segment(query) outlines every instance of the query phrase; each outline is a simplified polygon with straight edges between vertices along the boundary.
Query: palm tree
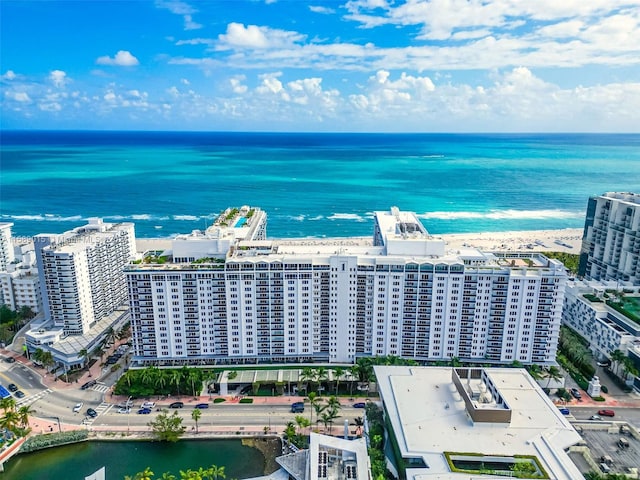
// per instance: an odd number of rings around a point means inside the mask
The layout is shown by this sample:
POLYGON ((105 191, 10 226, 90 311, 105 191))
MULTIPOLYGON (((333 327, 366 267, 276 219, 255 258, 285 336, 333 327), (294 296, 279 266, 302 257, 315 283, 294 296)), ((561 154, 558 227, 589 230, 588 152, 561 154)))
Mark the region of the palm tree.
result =
POLYGON ((629 376, 630 375, 634 376, 638 375, 638 370, 637 370, 633 361, 630 357, 625 357, 623 360, 622 364, 624 372, 624 379, 626 382, 629 376))
POLYGON ((17 413, 20 419, 20 423, 25 429, 29 424, 29 415, 35 413, 35 410, 31 409, 30 406, 26 405, 22 406, 18 409, 17 413))
POLYGON ((182 379, 182 372, 179 370, 174 370, 176 369, 169 371, 169 385, 171 385, 175 386, 179 397, 180 394, 180 387, 182 379))
POLYGON ((0 400, 0 408, 4 409, 5 414, 8 411, 15 411, 16 405, 15 399, 12 397, 8 397, 0 400))
MULTIPOLYGON (((304 367, 301 372, 299 376, 299 381, 301 382, 305 382, 305 386, 304 389, 306 393, 309 389, 308 383, 314 379, 315 373, 314 369, 310 367, 304 367)), ((299 389, 301 389, 303 385, 299 385, 299 389)))
POLYGON ((290 421, 289 421, 286 426, 284 430, 284 435, 287 440, 287 441, 292 442, 292 441, 295 437, 296 433, 296 428, 294 422, 290 421))
POLYGON ((320 367, 314 370, 314 382, 318 384, 317 390, 319 391, 319 392, 323 390, 322 383, 322 382, 327 380, 328 378, 328 371, 325 367, 320 367))
POLYGON ((356 434, 361 434, 363 426, 364 426, 364 421, 362 417, 357 417, 354 419, 354 423, 356 427, 356 434))
POLYGON ((554 366, 551 366, 546 369, 547 381, 546 389, 549 385, 551 381, 552 380, 556 381, 563 378, 563 375, 561 371, 558 367, 554 366))
POLYGON ((54 366, 56 362, 55 361, 51 352, 49 351, 44 351, 42 354, 42 363, 49 372, 50 368, 50 367, 54 366))
POLYGON ((320 399, 317 393, 315 392, 310 392, 308 395, 308 399, 310 403, 310 417, 309 421, 312 425, 312 418, 315 405, 320 399))
POLYGON ((152 385, 154 380, 156 376, 156 372, 154 371, 158 368, 154 366, 150 366, 145 368, 140 372, 140 379, 143 384, 148 385, 152 385))
POLYGON ((198 408, 196 408, 192 411, 191 416, 195 423, 196 430, 196 434, 199 433, 198 426, 198 421, 201 417, 202 413, 200 409, 198 408))
POLYGON ((314 404, 312 404, 312 409, 315 411, 317 420, 316 419, 316 423, 318 423, 320 418, 321 413, 328 407, 318 402, 314 404))
POLYGON ((171 472, 166 472, 162 474, 162 476, 157 480, 176 480, 176 476, 170 473, 171 472))
POLYGON ((528 372, 533 379, 537 381, 537 380, 541 380, 543 377, 543 369, 540 365, 534 364, 527 366, 527 368, 528 372))
POLYGON ((5 429, 12 431, 15 431, 16 427, 21 424, 21 419, 18 413, 14 410, 9 410, 11 411, 6 411, 4 415, 0 419, 0 428, 5 429))
POLYGON ((78 356, 82 359, 82 367, 85 367, 87 364, 88 357, 88 353, 87 349, 82 349, 78 352, 78 356))
POLYGON ((335 395, 339 395, 339 385, 340 377, 345 374, 345 369, 341 367, 337 367, 333 369, 333 374, 335 379, 336 387, 335 391, 335 395))
POLYGON ((298 435, 301 436, 301 433, 303 429, 308 427, 311 425, 310 421, 305 418, 305 417, 301 415, 297 415, 295 418, 295 421, 298 428, 298 435))
POLYGON ((190 368, 187 374, 187 379, 190 384, 191 384, 192 390, 192 395, 195 397, 198 392, 196 390, 196 384, 201 384, 201 376, 200 371, 194 368, 190 368))
POLYGON ((349 368, 349 373, 351 377, 350 382, 350 396, 353 396, 353 389, 354 379, 359 379, 361 374, 362 367, 358 364, 357 363, 353 365, 349 368))
POLYGON ((337 412, 341 409, 341 405, 338 399, 334 396, 330 396, 328 400, 327 401, 327 408, 331 411, 337 412))
POLYGON ((168 378, 165 370, 157 369, 156 375, 155 378, 155 385, 160 393, 164 393, 165 387, 167 384, 168 378))
POLYGON ((621 350, 617 349, 612 352, 611 353, 611 359, 614 365, 615 365, 615 369, 614 373, 617 377, 618 373, 618 369, 620 365, 624 360, 626 356, 625 355, 621 350))

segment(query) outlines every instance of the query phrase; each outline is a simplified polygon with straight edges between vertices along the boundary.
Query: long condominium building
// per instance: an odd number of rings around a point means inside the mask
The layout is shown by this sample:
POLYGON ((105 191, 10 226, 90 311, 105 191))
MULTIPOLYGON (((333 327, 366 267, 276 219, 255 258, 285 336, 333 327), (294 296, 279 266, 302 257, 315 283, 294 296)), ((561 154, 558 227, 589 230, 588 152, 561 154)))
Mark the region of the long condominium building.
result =
POLYGON ((640 194, 610 192, 599 196, 591 197, 588 202, 579 269, 579 275, 594 280, 611 280, 618 281, 622 284, 640 285, 640 194))
POLYGON ((135 255, 135 242, 134 225, 130 223, 110 224, 98 219, 92 219, 89 224, 60 235, 38 235, 35 239, 36 255, 40 273, 43 292, 43 307, 46 320, 52 321, 54 328, 63 329, 64 335, 83 335, 103 318, 108 316, 127 303, 128 299, 124 268, 135 255))
MULTIPOLYGON (((414 213, 394 209, 375 213, 374 238, 260 240, 238 239, 223 259, 206 257, 200 259, 130 264, 127 271, 135 360, 139 364, 278 362, 314 362, 353 363, 359 356, 390 355, 419 360, 444 360, 456 357, 465 360, 506 363, 547 363, 554 362, 567 274, 562 264, 536 253, 485 253, 472 248, 449 253, 443 240, 429 235, 414 213)), ((171 260, 171 251, 163 253, 171 260)))

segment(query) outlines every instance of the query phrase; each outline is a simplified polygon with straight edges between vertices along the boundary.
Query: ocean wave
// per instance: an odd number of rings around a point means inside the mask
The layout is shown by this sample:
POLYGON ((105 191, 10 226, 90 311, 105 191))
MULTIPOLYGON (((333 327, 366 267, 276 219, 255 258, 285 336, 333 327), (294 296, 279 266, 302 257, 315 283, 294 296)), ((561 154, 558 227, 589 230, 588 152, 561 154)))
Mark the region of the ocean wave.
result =
POLYGON ((175 215, 174 214, 173 219, 177 221, 196 221, 200 219, 206 217, 202 217, 191 215, 175 215))
POLYGON ((307 220, 314 221, 318 221, 323 219, 325 217, 322 215, 316 215, 318 216, 311 217, 307 220))
POLYGON ((521 210, 507 209, 505 210, 493 210, 486 212, 469 212, 465 211, 459 212, 440 211, 434 212, 428 212, 421 214, 417 214, 418 218, 425 219, 451 220, 466 219, 480 219, 503 220, 543 219, 563 219, 580 218, 584 216, 584 212, 573 212, 569 211, 548 209, 544 210, 521 210))
POLYGON ((348 213, 335 213, 327 217, 327 219, 332 220, 354 220, 358 222, 365 222, 366 220, 364 217, 358 214, 348 213))
POLYGON ((152 219, 152 216, 149 214, 133 214, 132 216, 131 214, 131 219, 139 221, 147 221, 152 219))
POLYGON ((17 221, 56 221, 60 222, 79 221, 89 219, 79 215, 69 216, 65 216, 65 217, 53 214, 45 214, 43 215, 4 215, 3 217, 17 221))
POLYGON ((289 216, 287 217, 288 219, 293 221, 297 221, 301 222, 305 220, 305 215, 301 214, 299 215, 293 216, 289 216))

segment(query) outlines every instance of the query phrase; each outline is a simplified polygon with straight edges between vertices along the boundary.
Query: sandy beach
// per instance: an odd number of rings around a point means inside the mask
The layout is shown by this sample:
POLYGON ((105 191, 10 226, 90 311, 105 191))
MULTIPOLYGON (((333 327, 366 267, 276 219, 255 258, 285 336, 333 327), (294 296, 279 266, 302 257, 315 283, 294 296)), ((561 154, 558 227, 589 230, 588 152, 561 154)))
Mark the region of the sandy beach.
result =
POLYGON ((457 250, 467 247, 474 247, 481 250, 496 251, 555 251, 576 254, 580 253, 583 232, 583 228, 567 228, 569 229, 495 232, 452 234, 444 234, 440 236, 446 241, 448 250, 457 250))
MULTIPOLYGON (((447 244, 447 250, 454 251, 467 247, 472 247, 488 251, 556 251, 575 254, 580 252, 583 228, 568 228, 567 229, 495 232, 448 234, 434 235, 443 238, 447 244)), ((158 249, 171 249, 171 239, 167 238, 156 239, 144 238, 136 239, 137 250, 141 252, 158 249)))

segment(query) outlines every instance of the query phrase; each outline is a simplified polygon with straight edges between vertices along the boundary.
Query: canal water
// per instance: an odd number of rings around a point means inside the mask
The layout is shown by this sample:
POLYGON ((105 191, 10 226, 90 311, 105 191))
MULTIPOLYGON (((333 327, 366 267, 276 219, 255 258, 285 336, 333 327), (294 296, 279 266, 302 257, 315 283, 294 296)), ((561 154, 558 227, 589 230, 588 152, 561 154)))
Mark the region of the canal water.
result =
POLYGON ((264 475, 265 457, 258 449, 242 445, 241 440, 195 440, 172 443, 133 441, 120 442, 116 441, 90 441, 18 455, 5 464, 5 473, 0 475, 0 480, 83 480, 102 466, 106 466, 106 480, 124 480, 125 475, 133 476, 148 467, 155 473, 154 478, 159 479, 164 472, 170 472, 180 479, 179 470, 207 468, 212 465, 225 466, 226 479, 241 479, 264 475))

